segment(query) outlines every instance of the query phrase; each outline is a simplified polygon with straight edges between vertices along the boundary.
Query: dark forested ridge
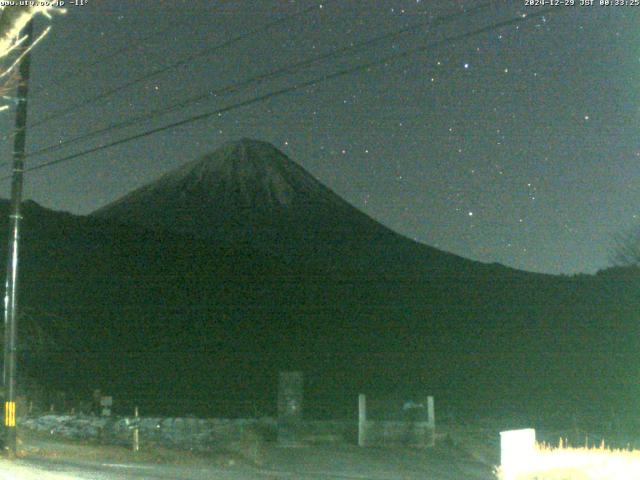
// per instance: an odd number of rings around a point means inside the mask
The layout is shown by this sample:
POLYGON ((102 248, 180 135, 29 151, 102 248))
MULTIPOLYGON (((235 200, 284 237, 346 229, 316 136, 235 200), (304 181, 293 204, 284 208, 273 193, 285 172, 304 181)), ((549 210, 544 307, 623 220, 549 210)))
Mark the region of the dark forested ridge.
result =
MULTIPOLYGON (((412 241, 394 233, 347 204, 296 167, 276 165, 265 184, 251 186, 251 171, 219 176, 222 163, 207 166, 192 164, 211 175, 202 185, 211 187, 211 199, 196 185, 171 181, 189 177, 189 170, 158 182, 184 192, 164 199, 161 189, 148 186, 146 190, 86 218, 48 210, 30 202, 25 202, 19 302, 24 312, 20 367, 49 387, 85 396, 94 387, 113 394, 122 407, 138 404, 148 413, 243 415, 250 403, 265 411, 273 410, 277 370, 298 368, 305 371, 309 412, 331 415, 352 411, 355 394, 436 395, 439 405, 478 411, 575 409, 603 405, 634 409, 639 375, 637 355, 640 277, 633 269, 614 269, 591 276, 551 276, 518 271, 500 265, 477 263, 412 241), (185 205, 194 208, 199 197, 201 208, 184 218, 185 205), (256 200, 260 206, 257 213, 245 209, 256 200), (244 182, 235 193, 231 186, 235 180, 244 182), (37 343, 38 331, 50 341, 37 343), (227 213, 215 210, 224 204, 227 213)), ((255 144, 245 141, 223 147, 234 162, 251 159, 255 144)), ((0 204, 0 237, 2 252, 6 254, 7 202, 0 204)), ((255 171, 269 171, 268 159, 261 158, 255 171)))

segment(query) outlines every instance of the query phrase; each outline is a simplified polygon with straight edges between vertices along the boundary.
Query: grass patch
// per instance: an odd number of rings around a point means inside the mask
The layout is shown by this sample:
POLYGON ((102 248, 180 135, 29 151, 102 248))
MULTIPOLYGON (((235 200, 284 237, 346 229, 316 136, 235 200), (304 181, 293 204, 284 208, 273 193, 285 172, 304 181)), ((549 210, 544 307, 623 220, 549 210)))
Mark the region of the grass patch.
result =
POLYGON ((533 458, 530 465, 520 465, 516 471, 506 472, 499 467, 496 471, 496 476, 501 480, 635 480, 640 478, 640 450, 627 450, 606 448, 603 441, 600 447, 584 447, 576 448, 564 446, 561 441, 559 447, 554 447, 544 444, 537 444, 533 458))

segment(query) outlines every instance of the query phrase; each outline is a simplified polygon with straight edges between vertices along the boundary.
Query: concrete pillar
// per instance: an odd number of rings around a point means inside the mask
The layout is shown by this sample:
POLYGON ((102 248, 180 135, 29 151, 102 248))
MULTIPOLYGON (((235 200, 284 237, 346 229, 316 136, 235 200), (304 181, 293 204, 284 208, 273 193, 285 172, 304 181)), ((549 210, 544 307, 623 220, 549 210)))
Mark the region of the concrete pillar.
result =
POLYGON ((362 447, 366 446, 366 429, 367 425, 366 410, 366 396, 363 394, 359 394, 358 401, 359 412, 358 417, 358 446, 362 447))
POLYGON ((417 403, 412 401, 406 402, 403 407, 404 419, 405 424, 403 442, 406 444, 420 448, 433 447, 435 444, 435 421, 434 396, 426 396, 417 403))
POLYGON ((303 412, 303 372, 293 371, 291 372, 280 372, 279 377, 278 400, 278 442, 283 445, 288 445, 292 446, 299 443, 299 438, 302 426, 303 412))
POLYGON ((434 427, 435 427, 435 416, 434 401, 434 397, 432 396, 428 396, 427 399, 427 419, 428 423, 434 427))

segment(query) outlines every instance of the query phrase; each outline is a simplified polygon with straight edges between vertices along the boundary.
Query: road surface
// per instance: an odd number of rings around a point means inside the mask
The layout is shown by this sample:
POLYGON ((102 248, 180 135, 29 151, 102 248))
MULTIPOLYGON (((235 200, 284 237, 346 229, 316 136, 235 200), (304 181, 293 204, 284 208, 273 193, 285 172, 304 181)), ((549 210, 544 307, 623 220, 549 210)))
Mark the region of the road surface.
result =
POLYGON ((13 461, 0 459, 0 480, 115 480, 134 479, 157 480, 270 480, 287 479, 318 480, 322 479, 395 480, 493 480, 490 467, 468 458, 462 458, 454 452, 439 448, 427 452, 415 450, 363 449, 348 445, 292 448, 271 448, 263 465, 257 466, 242 462, 233 462, 223 465, 177 465, 85 460, 32 455, 13 461))

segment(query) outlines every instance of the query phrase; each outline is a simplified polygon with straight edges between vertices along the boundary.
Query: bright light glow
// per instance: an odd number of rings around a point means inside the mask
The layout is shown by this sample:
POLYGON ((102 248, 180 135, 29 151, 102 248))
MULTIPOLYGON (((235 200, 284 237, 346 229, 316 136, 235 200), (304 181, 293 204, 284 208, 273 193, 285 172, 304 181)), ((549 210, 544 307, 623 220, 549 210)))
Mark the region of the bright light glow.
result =
POLYGON ((501 457, 502 466, 496 470, 497 477, 501 480, 532 480, 536 479, 591 480, 627 480, 640 479, 640 450, 617 450, 605 448, 604 441, 600 447, 582 448, 569 448, 562 445, 556 448, 536 443, 532 449, 530 444, 531 436, 523 433, 519 438, 517 432, 532 432, 535 439, 535 431, 528 429, 516 431, 501 432, 501 445, 503 449, 501 457), (505 446, 505 433, 512 436, 508 437, 509 443, 505 446), (520 446, 522 450, 518 451, 518 442, 522 442, 520 446))
POLYGON ((522 429, 500 432, 501 446, 501 466, 504 476, 504 480, 509 480, 517 478, 520 473, 525 472, 534 465, 535 447, 536 445, 534 429, 522 429))
MULTIPOLYGON (((64 10, 50 6, 38 6, 36 7, 11 7, 11 17, 6 19, 3 31, 0 31, 0 59, 4 58, 21 44, 25 39, 25 37, 19 37, 20 33, 29 21, 32 18, 38 14, 42 14, 49 17, 51 12, 56 11, 64 14, 64 10)), ((9 7, 0 6, 0 14, 6 15, 5 9, 9 7)))
MULTIPOLYGON (((54 11, 61 13, 66 13, 61 9, 53 6, 36 6, 32 7, 20 6, 14 6, 10 7, 0 6, 0 78, 4 83, 0 85, 0 95, 5 95, 16 86, 17 78, 14 71, 19 64, 22 58, 43 39, 49 31, 49 27, 37 38, 33 41, 30 47, 21 53, 18 57, 11 60, 9 64, 3 64, 2 62, 8 59, 9 55, 21 45, 26 40, 27 36, 20 36, 21 31, 34 16, 41 14, 50 18, 50 13, 54 11)), ((50 5, 56 4, 58 2, 33 2, 36 3, 47 3, 50 5)), ((7 105, 0 107, 0 111, 9 109, 7 105)))

